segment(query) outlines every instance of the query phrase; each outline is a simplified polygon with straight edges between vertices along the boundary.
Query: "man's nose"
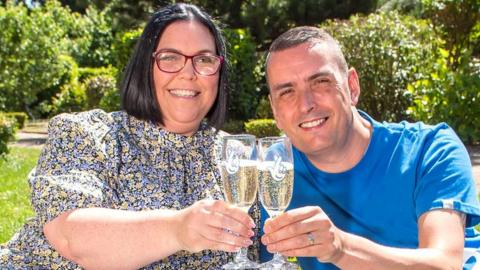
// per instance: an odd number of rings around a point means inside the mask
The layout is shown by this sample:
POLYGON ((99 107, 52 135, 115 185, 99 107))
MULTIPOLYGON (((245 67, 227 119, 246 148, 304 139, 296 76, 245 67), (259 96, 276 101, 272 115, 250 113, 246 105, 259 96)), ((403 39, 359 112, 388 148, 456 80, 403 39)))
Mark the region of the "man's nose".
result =
POLYGON ((314 98, 312 93, 311 91, 307 89, 308 90, 300 91, 299 104, 298 104, 302 113, 307 113, 313 110, 315 106, 314 98))

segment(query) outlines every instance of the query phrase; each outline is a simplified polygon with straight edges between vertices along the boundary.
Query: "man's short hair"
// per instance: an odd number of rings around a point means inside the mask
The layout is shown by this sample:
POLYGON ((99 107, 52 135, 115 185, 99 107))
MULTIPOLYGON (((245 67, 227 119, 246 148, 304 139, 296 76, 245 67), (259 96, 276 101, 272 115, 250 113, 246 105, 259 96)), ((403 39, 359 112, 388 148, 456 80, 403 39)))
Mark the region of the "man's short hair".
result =
POLYGON ((341 70, 346 72, 348 70, 348 66, 345 59, 338 42, 329 34, 324 30, 316 27, 308 26, 299 26, 291 29, 285 32, 275 39, 272 43, 268 51, 266 65, 268 65, 268 59, 271 53, 278 51, 280 51, 297 46, 304 43, 310 43, 314 44, 319 43, 327 43, 333 48, 336 53, 336 59, 338 66, 341 70))

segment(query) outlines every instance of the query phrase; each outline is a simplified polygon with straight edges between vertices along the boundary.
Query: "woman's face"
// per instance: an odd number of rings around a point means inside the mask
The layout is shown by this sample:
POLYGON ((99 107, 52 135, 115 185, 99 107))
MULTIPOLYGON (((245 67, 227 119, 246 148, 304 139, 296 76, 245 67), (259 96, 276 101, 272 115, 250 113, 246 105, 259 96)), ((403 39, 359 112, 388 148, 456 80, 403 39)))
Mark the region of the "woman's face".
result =
MULTIPOLYGON (((218 92, 219 76, 219 71, 212 75, 206 76, 196 73, 192 65, 192 59, 188 59, 183 67, 180 71, 173 73, 164 72, 154 63, 153 73, 155 88, 157 99, 163 118, 164 128, 171 132, 184 135, 191 135, 197 131, 201 121, 206 115, 211 108, 216 98, 218 92)), ((162 35, 156 48, 156 52, 165 50, 177 52, 181 54, 191 56, 201 54, 216 55, 216 48, 214 38, 207 27, 196 21, 178 21, 167 26, 162 35)))

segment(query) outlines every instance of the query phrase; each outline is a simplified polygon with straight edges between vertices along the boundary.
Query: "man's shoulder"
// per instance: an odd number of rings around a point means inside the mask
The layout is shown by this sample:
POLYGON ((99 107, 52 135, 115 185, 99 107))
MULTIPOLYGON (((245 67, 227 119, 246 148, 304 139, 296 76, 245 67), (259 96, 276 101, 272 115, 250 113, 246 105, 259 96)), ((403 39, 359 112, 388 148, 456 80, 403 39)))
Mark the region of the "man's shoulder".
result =
POLYGON ((414 122, 402 121, 397 123, 391 122, 384 122, 380 124, 375 126, 374 131, 378 132, 383 137, 398 137, 410 142, 415 141, 421 141, 431 139, 431 138, 440 136, 443 137, 456 137, 456 135, 452 128, 447 124, 443 122, 433 125, 422 122, 414 122))

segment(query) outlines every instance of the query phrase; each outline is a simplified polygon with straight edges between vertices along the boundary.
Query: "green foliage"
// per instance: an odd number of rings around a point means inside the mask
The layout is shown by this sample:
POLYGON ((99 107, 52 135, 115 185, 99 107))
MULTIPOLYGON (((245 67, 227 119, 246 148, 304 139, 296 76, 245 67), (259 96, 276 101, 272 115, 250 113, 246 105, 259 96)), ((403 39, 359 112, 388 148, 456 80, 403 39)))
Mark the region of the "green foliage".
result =
POLYGON ((438 59, 435 64, 436 70, 427 78, 413 82, 407 87, 414 97, 414 106, 410 107, 409 111, 415 118, 429 123, 433 123, 441 121, 448 123, 457 133, 464 143, 471 144, 480 143, 480 123, 479 119, 480 111, 480 67, 472 64, 465 63, 455 71, 448 68, 449 54, 443 51, 444 58, 438 59))
POLYGON ((398 121, 407 118, 406 109, 413 104, 411 96, 407 90, 407 83, 425 78, 432 71, 432 65, 438 56, 437 54, 440 41, 426 21, 418 20, 408 16, 402 16, 396 13, 379 13, 369 15, 368 17, 354 16, 348 21, 330 21, 324 24, 325 29, 332 34, 340 43, 348 64, 356 69, 359 75, 362 92, 360 98, 359 107, 378 119, 389 121, 398 121))
POLYGON ((18 129, 22 129, 25 125, 26 120, 28 120, 28 116, 26 113, 22 112, 7 112, 9 113, 4 113, 4 114, 6 117, 15 119, 16 125, 16 126, 18 129))
POLYGON ((49 115, 53 116, 61 113, 65 113, 84 111, 87 107, 87 99, 84 87, 79 83, 72 83, 74 84, 64 85, 61 91, 57 96, 53 98, 51 114, 49 115))
POLYGON ((117 69, 111 66, 106 66, 108 67, 94 67, 96 68, 90 67, 79 67, 78 70, 78 79, 80 82, 84 82, 88 79, 92 77, 103 76, 108 76, 115 77, 117 73, 117 69))
POLYGON ((101 99, 99 105, 100 108, 108 112, 117 111, 121 109, 121 98, 120 93, 117 88, 110 88, 105 91, 104 95, 101 99))
POLYGON ((27 176, 34 167, 40 154, 41 149, 31 147, 27 148, 21 147, 12 147, 10 152, 5 159, 0 160, 0 243, 4 243, 10 239, 16 231, 22 227, 28 217, 35 215, 30 202, 30 191, 27 179, 27 176))
POLYGON ((478 43, 478 38, 480 27, 480 0, 421 0, 423 7, 423 16, 430 19, 435 30, 441 35, 445 42, 444 48, 449 51, 450 57, 448 63, 454 70, 462 64, 463 58, 469 58, 474 45, 478 43))
POLYGON ((247 133, 255 135, 258 138, 266 137, 271 136, 277 136, 281 135, 281 132, 276 125, 275 120, 271 119, 254 119, 256 120, 251 120, 245 123, 245 130, 247 133))
POLYGON ((85 81, 85 87, 87 98, 87 103, 88 109, 97 108, 101 100, 107 92, 112 92, 116 90, 115 84, 116 84, 114 77, 103 75, 99 76, 91 77, 85 81))
POLYGON ((377 4, 379 6, 379 10, 385 12, 397 11, 398 12, 402 14, 408 14, 416 17, 420 15, 422 7, 421 0, 379 0, 377 4))
POLYGON ((82 111, 88 108, 87 97, 85 87, 82 83, 78 81, 79 73, 78 66, 74 65, 71 70, 71 76, 69 81, 62 86, 60 92, 53 97, 50 105, 46 105, 47 109, 51 117, 60 113, 68 112, 77 112, 82 111))
POLYGON ((13 138, 16 130, 16 122, 14 118, 8 117, 0 113, 0 157, 4 157, 4 154, 8 153, 8 149, 7 144, 9 140, 13 138))
POLYGON ((44 7, 28 10, 24 5, 9 5, 0 8, 0 24, 3 28, 0 32, 0 75, 0 110, 17 111, 28 111, 30 106, 37 101, 37 95, 42 91, 60 84, 62 76, 67 72, 60 58, 61 53, 65 51, 68 44, 62 18, 67 12, 56 1, 47 1, 44 7))
POLYGON ((257 87, 256 78, 253 72, 256 66, 256 57, 255 44, 247 30, 241 29, 231 30, 227 29, 225 32, 225 36, 229 43, 227 51, 230 53, 230 73, 229 84, 231 88, 230 91, 230 108, 229 106, 230 117, 239 120, 245 120, 254 117, 255 112, 257 105, 257 97, 259 89, 257 87))
POLYGON ((232 134, 239 134, 244 132, 244 124, 243 120, 235 120, 231 119, 226 122, 221 129, 226 132, 232 134))
POLYGON ((83 46, 87 49, 81 52, 81 54, 75 55, 78 62, 81 66, 99 67, 107 65, 113 62, 111 51, 112 51, 111 46, 114 40, 114 37, 111 28, 111 18, 107 15, 105 11, 98 11, 93 5, 86 9, 86 15, 82 18, 85 22, 85 29, 88 34, 88 38, 83 46))
POLYGON ((112 51, 114 62, 114 66, 119 70, 124 70, 133 52, 136 43, 141 35, 143 28, 139 28, 134 30, 123 32, 118 34, 112 47, 112 51))
POLYGON ((260 99, 256 112, 256 117, 259 118, 273 118, 273 115, 272 111, 268 97, 265 97, 265 96, 260 99))

